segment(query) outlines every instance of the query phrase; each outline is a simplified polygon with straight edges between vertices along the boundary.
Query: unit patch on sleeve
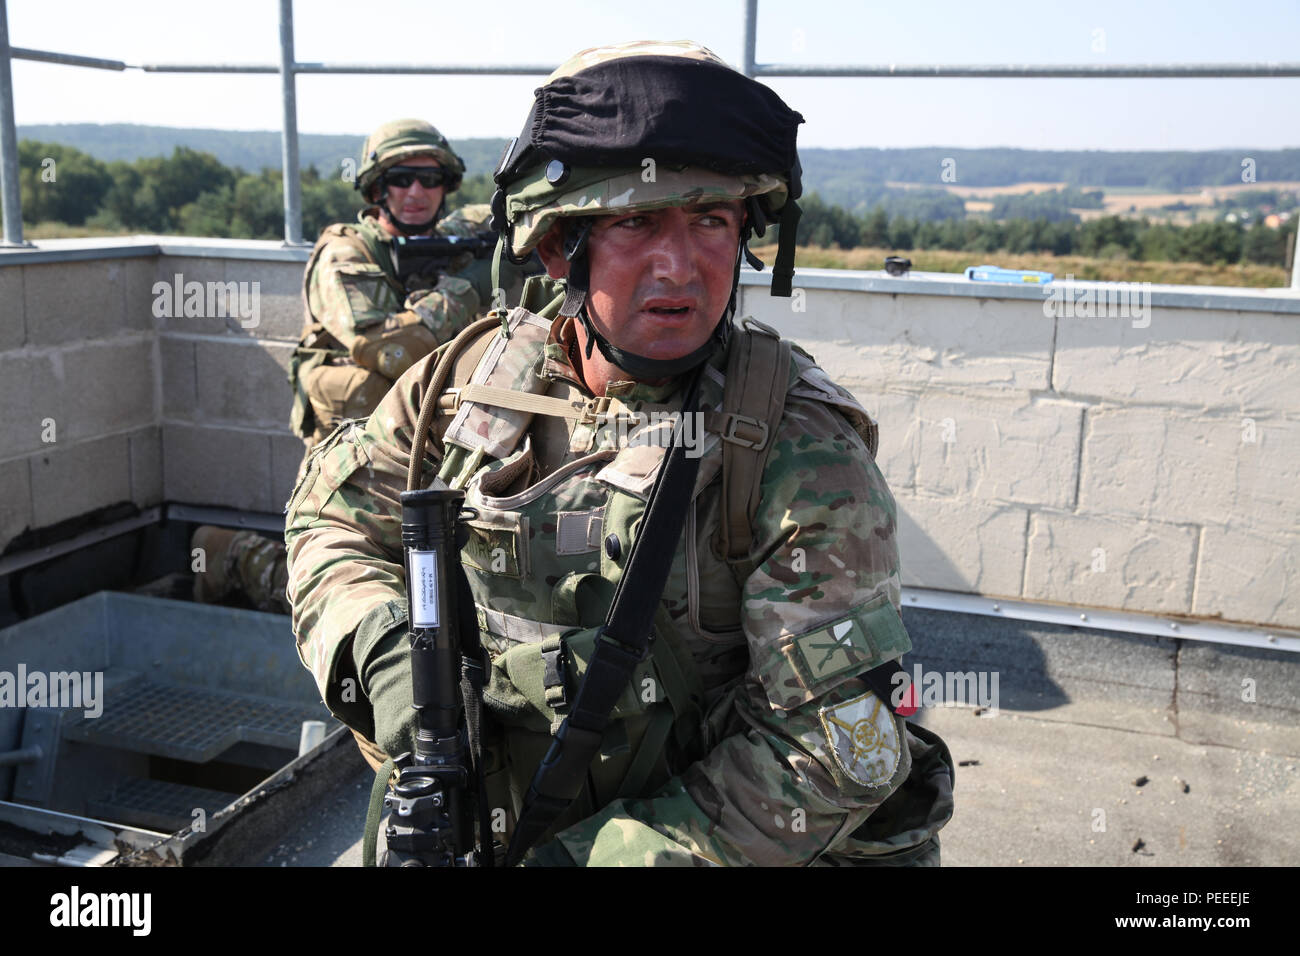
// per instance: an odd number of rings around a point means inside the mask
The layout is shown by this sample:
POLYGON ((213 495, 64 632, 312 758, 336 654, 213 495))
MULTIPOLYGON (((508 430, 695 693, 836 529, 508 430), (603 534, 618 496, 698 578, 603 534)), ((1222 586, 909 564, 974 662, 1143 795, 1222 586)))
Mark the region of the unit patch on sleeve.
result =
POLYGON ((806 687, 812 688, 849 671, 861 672, 910 650, 911 644, 898 612, 885 596, 881 595, 873 601, 852 610, 845 617, 795 638, 806 687))
POLYGON ((870 690, 857 697, 819 710, 819 715, 835 760, 847 776, 863 786, 878 786, 888 783, 897 768, 901 753, 897 727, 890 711, 870 690))

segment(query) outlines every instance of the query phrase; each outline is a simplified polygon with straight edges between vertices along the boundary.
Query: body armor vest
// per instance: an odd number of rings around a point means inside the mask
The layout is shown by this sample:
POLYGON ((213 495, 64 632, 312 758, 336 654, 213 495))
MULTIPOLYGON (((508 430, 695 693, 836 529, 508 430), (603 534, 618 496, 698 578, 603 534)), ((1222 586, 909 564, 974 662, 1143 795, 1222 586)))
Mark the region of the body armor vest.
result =
MULTIPOLYGON (((493 339, 471 376, 458 390, 457 410, 443 435, 445 452, 438 477, 466 492, 468 542, 462 549, 462 561, 475 602, 481 639, 494 661, 484 703, 496 720, 485 736, 490 806, 518 812, 520 799, 572 699, 637 532, 649 493, 673 435, 702 459, 684 533, 659 606, 651 658, 639 666, 613 713, 614 720, 583 794, 553 828, 557 831, 617 798, 650 795, 731 732, 729 697, 739 692, 750 656, 740 621, 744 567, 731 565, 715 553, 715 533, 721 522, 721 486, 723 418, 725 356, 714 357, 703 373, 699 417, 677 423, 672 414, 680 405, 680 391, 666 405, 587 396, 571 385, 540 375, 544 347, 552 322, 520 308, 509 313, 506 334, 493 339), (532 419, 540 413, 564 419, 569 439, 562 463, 541 475, 532 419)), ((847 394, 836 390, 810 360, 796 359, 788 370, 791 393, 839 405, 874 447, 874 425, 847 394)))

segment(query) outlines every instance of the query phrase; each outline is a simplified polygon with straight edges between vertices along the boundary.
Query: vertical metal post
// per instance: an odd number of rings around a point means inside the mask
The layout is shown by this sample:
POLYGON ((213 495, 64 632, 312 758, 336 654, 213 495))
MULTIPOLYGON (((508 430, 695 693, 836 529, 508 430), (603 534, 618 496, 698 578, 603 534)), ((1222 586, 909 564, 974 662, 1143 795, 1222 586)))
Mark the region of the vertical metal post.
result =
POLYGON ((741 63, 741 72, 750 77, 754 76, 756 45, 757 11, 758 0, 745 0, 743 22, 743 43, 741 63))
POLYGON ((15 246, 29 245, 23 241, 17 141, 13 107, 13 90, 10 66, 10 49, 7 28, 6 0, 0 0, 0 210, 3 214, 3 241, 0 245, 15 246))
POLYGON ((293 0, 280 0, 280 31, 283 120, 282 137, 282 154, 285 245, 303 245, 301 211, 301 186, 299 176, 299 149, 296 110, 296 65, 294 55, 293 0))
POLYGON ((1297 232, 1293 234, 1293 257, 1291 281, 1290 288, 1294 291, 1300 292, 1300 222, 1297 225, 1297 232))

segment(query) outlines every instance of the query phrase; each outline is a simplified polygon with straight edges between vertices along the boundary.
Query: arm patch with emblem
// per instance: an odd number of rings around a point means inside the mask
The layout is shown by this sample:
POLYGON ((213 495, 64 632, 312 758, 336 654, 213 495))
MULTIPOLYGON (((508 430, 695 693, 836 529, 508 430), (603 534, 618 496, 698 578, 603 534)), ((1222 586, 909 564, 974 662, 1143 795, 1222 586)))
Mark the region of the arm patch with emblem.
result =
POLYGON ((828 624, 795 636, 786 655, 808 697, 816 696, 851 676, 856 676, 888 660, 899 657, 911 649, 911 643, 899 614, 886 595, 882 594, 828 624))
POLYGON ((818 714, 834 759, 840 770, 853 781, 863 786, 877 787, 889 784, 898 767, 901 755, 900 735, 896 719, 886 706, 872 691, 868 691, 841 703, 820 707, 818 714))

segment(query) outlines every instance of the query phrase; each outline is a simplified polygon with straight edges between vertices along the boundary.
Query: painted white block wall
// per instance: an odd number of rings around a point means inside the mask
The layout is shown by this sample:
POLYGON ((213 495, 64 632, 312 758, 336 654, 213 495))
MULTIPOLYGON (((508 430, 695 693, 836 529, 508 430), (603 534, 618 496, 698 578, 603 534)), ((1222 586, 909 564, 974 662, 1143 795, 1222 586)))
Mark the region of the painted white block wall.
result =
MULTIPOLYGON (((795 299, 771 299, 764 276, 744 275, 739 310, 775 327, 813 353, 832 376, 854 392, 881 426, 880 464, 897 500, 905 585, 1300 629, 1300 297, 1286 292, 1155 287, 1148 315, 1073 319, 1046 308, 1041 290, 968 284, 958 277, 925 275, 898 280, 876 273, 799 271, 795 299)), ((86 510, 126 496, 278 511, 301 448, 287 432, 288 391, 282 373, 297 332, 297 294, 306 253, 272 244, 159 239, 160 256, 112 262, 34 261, 29 253, 7 253, 1 261, 0 392, 10 413, 0 425, 0 530, 5 537, 57 515, 33 478, 33 460, 51 449, 34 443, 32 423, 52 408, 68 420, 68 468, 83 473, 104 458, 102 491, 81 502, 86 510), (248 331, 232 319, 216 327, 152 317, 152 283, 180 274, 197 279, 259 282, 263 323, 248 331), (75 415, 63 408, 68 369, 96 379, 93 406, 75 415), (122 377, 100 367, 119 355, 153 386, 104 389, 122 377), (99 429, 132 443, 128 462, 99 429)))

